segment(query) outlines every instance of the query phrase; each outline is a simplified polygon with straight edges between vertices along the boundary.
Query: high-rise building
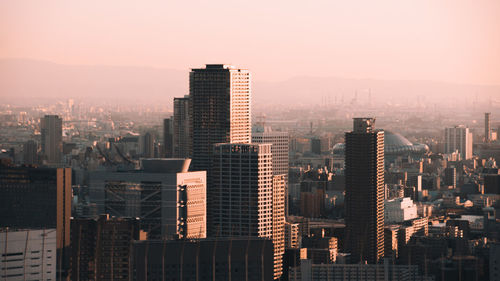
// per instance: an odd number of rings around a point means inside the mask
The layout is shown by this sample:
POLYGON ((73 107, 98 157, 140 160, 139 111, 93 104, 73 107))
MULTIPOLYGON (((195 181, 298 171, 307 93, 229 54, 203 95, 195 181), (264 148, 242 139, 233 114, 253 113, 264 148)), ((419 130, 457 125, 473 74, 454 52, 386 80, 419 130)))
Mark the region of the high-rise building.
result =
POLYGON ((484 141, 485 143, 489 143, 491 140, 491 133, 490 118, 490 114, 492 113, 485 113, 485 134, 484 141))
POLYGON ((158 239, 201 238, 206 238, 206 171, 189 172, 190 159, 143 159, 141 162, 142 170, 110 172, 104 171, 89 172, 90 201, 97 205, 98 214, 109 214, 116 217, 139 217, 141 221, 141 229, 148 233, 148 238, 158 239))
POLYGON ((56 229, 51 228, 47 229, 38 229, 12 230, 8 228, 0 228, 0 280, 18 281, 31 280, 56 280, 56 229))
POLYGON ((285 175, 273 175, 272 198, 272 238, 274 246, 274 275, 275 279, 280 278, 283 273, 283 257, 285 249, 285 175))
POLYGON ((26 165, 33 165, 38 164, 38 145, 35 141, 31 140, 29 140, 23 144, 23 163, 26 165))
POLYGON ((153 158, 154 156, 155 139, 152 133, 148 132, 146 132, 143 137, 142 142, 142 156, 148 158, 153 158))
POLYGON ((448 167, 444 169, 444 186, 445 184, 446 188, 450 188, 455 189, 456 187, 457 177, 456 168, 454 167, 448 167))
POLYGON ((0 227, 5 227, 21 229, 45 229, 56 228, 57 268, 57 278, 61 279, 67 274, 68 262, 68 249, 70 241, 70 231, 71 203, 72 194, 71 183, 71 168, 41 168, 19 167, 0 167, 0 227))
POLYGON ((219 143, 250 143, 251 137, 251 102, 250 71, 243 69, 239 69, 229 65, 215 64, 208 64, 204 69, 193 69, 190 73, 190 90, 192 117, 193 169, 198 170, 206 170, 210 178, 210 168, 212 160, 213 145, 219 143))
POLYGON ((287 249, 294 248, 298 248, 299 246, 299 224, 297 223, 286 222, 285 225, 285 248, 287 249))
POLYGON ((374 129, 375 118, 354 118, 354 127, 352 132, 347 132, 345 136, 345 162, 346 192, 345 198, 346 212, 346 229, 347 247, 351 254, 351 261, 358 262, 378 263, 384 255, 384 131, 374 129))
POLYGON ((43 160, 50 165, 56 165, 61 163, 62 158, 62 119, 55 115, 46 115, 40 120, 41 124, 41 144, 43 160))
POLYGON ((82 218, 72 219, 71 224, 71 280, 120 280, 125 281, 132 280, 132 274, 133 270, 131 257, 132 241, 139 240, 139 221, 135 218, 111 218, 106 215, 102 215, 98 219, 82 218))
POLYGON ((212 200, 207 211, 209 236, 216 237, 247 236, 272 238, 272 202, 273 182, 271 148, 271 144, 215 144, 214 149, 212 172, 212 185, 210 189, 212 194, 212 200))
POLYGON ((466 160, 472 158, 473 140, 472 132, 467 127, 463 125, 459 125, 452 128, 445 128, 445 153, 450 154, 456 151, 460 154, 461 159, 466 160))
POLYGON ((173 125, 172 118, 167 118, 163 120, 163 154, 165 158, 169 158, 173 157, 173 125))
POLYGON ((173 157, 180 158, 192 158, 192 133, 191 122, 190 101, 190 97, 191 96, 187 95, 182 98, 174 98, 173 132, 173 157))
POLYGON ((277 131, 273 131, 268 127, 261 128, 257 127, 252 131, 252 143, 268 143, 272 144, 271 148, 272 156, 272 165, 273 175, 284 175, 285 179, 285 215, 288 215, 289 198, 288 193, 288 184, 289 162, 289 136, 288 132, 277 131))

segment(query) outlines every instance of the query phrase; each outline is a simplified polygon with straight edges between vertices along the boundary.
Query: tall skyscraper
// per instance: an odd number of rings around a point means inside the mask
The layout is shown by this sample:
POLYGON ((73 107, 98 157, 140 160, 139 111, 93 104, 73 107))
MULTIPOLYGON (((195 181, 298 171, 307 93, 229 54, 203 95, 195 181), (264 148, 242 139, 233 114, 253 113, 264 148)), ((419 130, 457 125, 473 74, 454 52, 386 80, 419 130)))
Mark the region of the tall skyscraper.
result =
POLYGON ((377 263, 384 255, 384 131, 374 129, 375 118, 354 118, 354 127, 352 132, 347 132, 345 136, 345 165, 346 187, 345 203, 346 209, 346 230, 347 246, 351 254, 351 260, 356 263, 366 261, 370 263, 377 263))
POLYGON ((33 165, 38 164, 38 145, 35 141, 31 140, 29 140, 23 144, 23 161, 25 165, 33 165))
POLYGON ((209 236, 216 237, 244 236, 263 237, 271 238, 272 228, 272 191, 273 185, 271 149, 271 144, 215 144, 214 149, 212 172, 212 201, 208 210, 208 228, 209 236))
POLYGON ((4 167, 0 166, 0 227, 7 227, 21 229, 47 229, 52 228, 56 229, 57 267, 57 275, 58 281, 67 274, 68 262, 68 251, 70 240, 70 231, 71 203, 72 194, 71 183, 71 177, 72 173, 70 168, 48 168, 4 167))
POLYGON ((148 158, 152 158, 154 157, 155 139, 153 134, 149 132, 146 132, 142 138, 142 156, 148 158))
POLYGON ((489 143, 491 140, 491 133, 490 118, 490 114, 492 113, 485 113, 485 138, 484 136, 485 143, 489 143))
POLYGON ((177 158, 192 158, 192 132, 191 123, 190 100, 190 96, 186 95, 185 97, 181 98, 174 98, 174 104, 173 127, 173 156, 177 158))
POLYGON ((173 125, 172 118, 165 118, 163 124, 163 154, 165 158, 169 158, 173 157, 173 125))
POLYGON ((190 90, 192 117, 193 168, 196 170, 207 170, 210 177, 210 167, 212 163, 212 159, 213 145, 219 143, 250 143, 251 137, 251 99, 250 74, 248 70, 242 69, 238 69, 230 65, 214 64, 208 64, 205 68, 199 69, 193 69, 190 73, 190 90))
POLYGON ((52 165, 61 163, 62 151, 62 119, 55 115, 45 115, 44 118, 41 118, 41 142, 42 152, 43 158, 47 164, 52 165))
POLYGON ((467 127, 463 125, 459 125, 452 128, 445 128, 445 153, 452 153, 458 150, 458 152, 460 155, 461 159, 466 160, 472 158, 473 142, 473 138, 472 133, 467 127))
POLYGON ((289 198, 288 197, 288 184, 289 162, 289 136, 288 132, 277 131, 273 131, 268 127, 255 127, 252 132, 252 143, 268 143, 272 144, 271 148, 272 156, 272 165, 273 175, 284 175, 285 183, 285 215, 288 215, 289 198))

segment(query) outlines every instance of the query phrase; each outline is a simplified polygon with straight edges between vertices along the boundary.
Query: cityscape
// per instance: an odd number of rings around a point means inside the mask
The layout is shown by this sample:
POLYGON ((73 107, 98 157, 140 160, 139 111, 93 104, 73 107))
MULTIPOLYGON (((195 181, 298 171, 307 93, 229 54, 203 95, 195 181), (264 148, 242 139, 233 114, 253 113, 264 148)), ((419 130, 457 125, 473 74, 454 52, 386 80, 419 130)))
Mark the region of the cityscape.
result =
MULTIPOLYGON (((321 9, 334 9, 329 2, 313 5, 292 3, 283 13, 280 5, 257 2, 249 6, 235 3, 189 4, 123 2, 122 15, 114 14, 115 0, 102 5, 66 3, 52 0, 52 5, 34 4, 29 10, 18 3, 0 3, 0 24, 11 24, 12 30, 0 30, 0 280, 282 280, 298 281, 368 280, 401 281, 500 280, 500 67, 498 35, 485 45, 482 60, 479 55, 457 59, 454 50, 443 60, 457 61, 450 65, 426 64, 419 73, 416 62, 404 61, 412 71, 393 72, 391 68, 377 67, 377 54, 367 64, 378 70, 369 72, 353 59, 339 60, 335 68, 328 57, 321 62, 326 68, 311 63, 315 60, 314 48, 307 44, 289 47, 297 52, 312 47, 296 57, 289 57, 291 50, 260 55, 270 60, 266 64, 242 47, 241 54, 231 48, 240 43, 238 30, 252 39, 265 38, 270 51, 293 38, 282 25, 283 34, 275 35, 275 26, 260 26, 269 17, 286 20, 306 40, 328 40, 301 29, 303 19, 328 33, 329 14, 321 9), (178 39, 167 52, 175 52, 171 65, 156 55, 158 45, 139 53, 134 38, 152 38, 147 26, 158 25, 178 39), (80 50, 74 60, 67 60, 76 49, 71 40, 56 36, 60 31, 101 39, 83 43, 88 48, 112 48, 104 58, 98 52, 80 50), (121 54, 120 40, 130 40, 130 56, 121 54), (208 36, 232 38, 219 44, 201 40, 208 36), (121 24, 130 25, 126 33, 105 33, 121 24), (250 19, 249 14, 265 7, 273 11, 260 12, 262 19, 250 19), (236 29, 211 30, 229 21, 236 29), (65 50, 55 48, 52 44, 68 40, 65 50), (91 22, 103 24, 102 29, 93 29, 91 22), (199 47, 186 47, 195 39, 199 47), (160 10, 171 9, 163 19, 160 10), (470 65, 456 70, 451 65, 470 65), (213 19, 213 16, 227 15, 225 19, 213 19), (59 23, 69 20, 67 28, 59 23)), ((356 22, 342 21, 358 37, 385 33, 378 28, 394 26, 385 20, 401 21, 408 28, 418 22, 418 31, 433 38, 442 31, 467 41, 476 33, 454 33, 443 26, 426 26, 418 13, 426 13, 428 8, 415 4, 366 4, 382 15, 372 28, 358 30, 356 22), (395 9, 387 16, 384 9, 395 9)), ((492 35, 500 25, 500 3, 457 4, 458 7, 431 5, 430 22, 439 18, 462 23, 462 13, 478 18, 475 26, 492 35)), ((439 43, 424 42, 400 52, 426 53, 424 49, 448 44, 445 38, 439 43)), ((338 0, 337 11, 357 12, 359 7, 338 0)), ((330 32, 341 37, 334 40, 355 40, 339 28, 330 32)), ((337 51, 358 53, 362 50, 338 43, 337 51)), ((385 54, 389 64, 399 60, 385 54)), ((400 34, 396 26, 391 34, 400 34)))

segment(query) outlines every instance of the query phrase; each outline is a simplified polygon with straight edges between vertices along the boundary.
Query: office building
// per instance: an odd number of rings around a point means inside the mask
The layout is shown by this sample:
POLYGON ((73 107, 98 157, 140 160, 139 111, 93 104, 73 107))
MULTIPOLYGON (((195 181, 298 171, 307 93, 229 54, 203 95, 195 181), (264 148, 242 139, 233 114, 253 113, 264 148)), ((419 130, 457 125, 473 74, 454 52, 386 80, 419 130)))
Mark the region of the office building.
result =
POLYGON ((456 126, 452 128, 445 128, 445 153, 450 154, 455 153, 453 152, 458 151, 462 160, 466 160, 472 158, 473 138, 472 133, 465 125, 459 125, 461 126, 456 126))
POLYGON ((445 187, 451 189, 455 189, 456 187, 457 176, 456 173, 456 168, 454 167, 448 167, 444 169, 444 183, 445 187))
POLYGON ((167 118, 163 120, 163 154, 165 158, 169 158, 173 157, 173 125, 172 118, 167 118))
POLYGON ((148 233, 148 238, 158 239, 163 238, 173 239, 184 238, 206 238, 206 171, 189 172, 190 159, 141 159, 142 170, 110 172, 97 171, 89 173, 90 200, 97 205, 98 214, 109 214, 116 217, 137 217, 141 219, 141 230, 148 233))
POLYGON ((32 140, 26 141, 23 146, 23 163, 26 165, 34 165, 38 164, 38 145, 35 141, 32 140))
POLYGON ((228 238, 214 238, 199 240, 180 241, 164 240, 155 240, 137 241, 133 243, 134 268, 136 273, 135 280, 139 281, 156 280, 174 281, 183 280, 233 280, 266 281, 273 280, 273 242, 269 239, 250 237, 230 237, 228 238))
POLYGON ((484 193, 487 194, 500 194, 500 174, 492 174, 488 175, 484 175, 484 193))
POLYGON ((346 215, 345 219, 347 247, 351 254, 351 259, 354 263, 365 261, 372 264, 377 263, 384 255, 384 131, 374 129, 375 118, 354 118, 354 127, 352 132, 347 132, 345 136, 345 161, 346 193, 345 197, 346 215))
MULTIPOLYGON (((214 64, 208 64, 205 68, 197 69, 193 69, 190 73, 190 92, 192 116, 193 140, 193 170, 206 170, 210 176, 210 167, 212 163, 211 157, 213 150, 213 145, 219 143, 250 143, 251 137, 251 104, 250 71, 243 69, 238 69, 230 65, 214 64)), ((212 192, 208 192, 209 196, 212 192)))
POLYGON ((286 222, 285 225, 285 248, 288 249, 294 248, 293 249, 299 248, 299 224, 297 223, 286 222))
POLYGON ((272 192, 272 239, 274 246, 274 275, 275 279, 280 278, 283 272, 283 257, 285 249, 285 175, 273 175, 272 192))
POLYGON ((314 264, 310 259, 304 259, 300 261, 300 266, 290 268, 289 280, 312 281, 349 281, 353 280, 360 281, 382 280, 393 281, 433 281, 433 277, 421 275, 417 265, 395 265, 389 262, 386 258, 383 264, 314 264))
POLYGON ((31 280, 56 280, 56 229, 52 228, 44 229, 36 229, 14 230, 7 228, 0 228, 0 280, 18 281, 31 280))
POLYGON ((417 207, 410 197, 403 197, 385 201, 385 210, 384 208, 385 223, 400 223, 404 221, 413 219, 417 217, 417 207))
POLYGON ((134 218, 111 218, 106 215, 101 215, 98 219, 84 218, 71 219, 71 280, 120 280, 125 281, 132 280, 131 248, 133 240, 139 240, 139 221, 134 218))
POLYGON ((55 115, 46 115, 40 119, 41 131, 41 150, 44 162, 49 165, 57 165, 61 163, 62 157, 62 119, 55 115))
POLYGON ((211 190, 213 200, 211 204, 212 208, 208 210, 208 228, 209 236, 216 237, 247 236, 271 238, 272 228, 272 201, 273 183, 271 149, 271 144, 216 144, 214 148, 212 172, 213 177, 211 190))
POLYGON ((64 278, 67 273, 68 261, 68 250, 70 239, 70 228, 71 206, 72 191, 71 186, 71 168, 41 168, 19 167, 0 167, 0 227, 7 227, 15 229, 48 229, 52 228, 56 229, 56 241, 57 267, 57 273, 58 279, 64 278))
POLYGON ((490 118, 490 114, 492 113, 485 113, 485 132, 484 141, 485 143, 489 143, 491 140, 491 133, 490 118))
POLYGON ((192 158, 192 138, 191 117, 192 115, 190 109, 190 97, 191 96, 187 95, 182 98, 174 98, 173 132, 173 157, 180 158, 192 158))
POLYGON ((146 132, 142 138, 142 156, 146 158, 152 158, 154 157, 155 143, 155 139, 153 134, 149 132, 146 132))
POLYGON ((272 144, 271 148, 272 156, 272 165, 273 175, 285 175, 285 215, 288 215, 289 198, 288 193, 288 184, 289 162, 289 136, 288 132, 276 131, 272 131, 270 127, 259 127, 255 126, 257 127, 252 131, 252 143, 268 143, 272 144))

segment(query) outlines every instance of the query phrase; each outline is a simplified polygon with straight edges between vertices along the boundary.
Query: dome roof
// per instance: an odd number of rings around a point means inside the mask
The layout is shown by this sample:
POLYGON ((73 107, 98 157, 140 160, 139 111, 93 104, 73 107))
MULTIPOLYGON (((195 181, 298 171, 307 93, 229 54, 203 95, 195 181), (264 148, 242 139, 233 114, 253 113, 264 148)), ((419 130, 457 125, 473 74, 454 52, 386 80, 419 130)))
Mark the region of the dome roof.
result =
POLYGON ((390 131, 385 130, 384 133, 384 144, 387 146, 412 146, 413 144, 407 139, 398 133, 394 133, 390 131))

